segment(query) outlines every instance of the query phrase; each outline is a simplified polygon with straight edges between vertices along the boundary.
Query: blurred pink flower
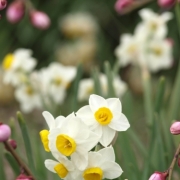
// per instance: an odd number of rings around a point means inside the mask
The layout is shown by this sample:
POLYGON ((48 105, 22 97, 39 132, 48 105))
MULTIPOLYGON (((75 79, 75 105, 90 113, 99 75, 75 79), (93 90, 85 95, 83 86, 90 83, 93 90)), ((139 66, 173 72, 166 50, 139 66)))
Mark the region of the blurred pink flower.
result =
POLYGON ((176 1, 174 0, 158 0, 158 5, 163 8, 170 8, 174 5, 176 1))
POLYGON ((159 172, 155 171, 150 177, 149 180, 166 180, 167 175, 168 176, 167 172, 159 172))
POLYGON ((15 179, 18 180, 32 180, 34 179, 30 176, 24 175, 25 174, 21 174, 15 179))
POLYGON ((44 14, 46 13, 39 11, 34 10, 30 11, 30 20, 33 26, 39 29, 43 29, 41 30, 47 29, 50 25, 50 19, 47 14, 44 14))
POLYGON ((7 5, 7 0, 0 0, 0 10, 3 10, 7 5))
POLYGON ((1 122, 0 127, 0 142, 3 142, 8 140, 11 134, 11 130, 9 126, 5 124, 2 124, 1 122))
POLYGON ((18 0, 15 1, 9 5, 6 12, 6 16, 9 22, 13 23, 17 23, 18 22, 24 17, 25 11, 25 6, 23 2, 24 1, 18 0))
POLYGON ((115 4, 115 8, 116 12, 120 13, 123 12, 124 9, 130 6, 133 2, 133 0, 117 0, 115 4))
POLYGON ((177 121, 175 122, 171 125, 170 130, 171 134, 176 135, 180 134, 180 121, 177 121))

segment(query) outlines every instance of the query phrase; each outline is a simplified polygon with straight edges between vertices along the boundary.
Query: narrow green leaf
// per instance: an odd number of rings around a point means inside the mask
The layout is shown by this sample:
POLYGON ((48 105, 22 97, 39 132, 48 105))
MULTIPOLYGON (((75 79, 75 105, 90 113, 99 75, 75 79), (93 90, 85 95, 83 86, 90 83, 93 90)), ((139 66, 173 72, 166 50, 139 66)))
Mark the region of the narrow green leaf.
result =
POLYGON ((150 74, 147 72, 143 74, 142 77, 143 84, 144 94, 144 99, 145 113, 147 117, 147 123, 150 127, 151 125, 152 127, 153 115, 152 100, 151 89, 150 74))
POLYGON ((163 77, 161 77, 159 81, 158 91, 157 92, 155 104, 155 112, 159 113, 163 103, 163 99, 165 90, 165 78, 163 77))
POLYGON ((2 180, 6 180, 5 172, 4 168, 4 164, 3 159, 2 150, 4 147, 2 149, 2 146, 0 146, 0 179, 2 180))
POLYGON ((27 129, 25 121, 21 113, 19 112, 17 112, 17 116, 19 124, 22 134, 25 146, 27 158, 28 160, 29 167, 33 174, 35 175, 35 168, 34 163, 32 150, 30 140, 27 129))
POLYGON ((113 77, 114 79, 113 73, 110 66, 109 62, 105 62, 104 64, 104 68, 106 73, 108 85, 108 97, 115 97, 115 91, 113 85, 113 77))
POLYGON ((13 171, 16 176, 18 176, 20 173, 20 168, 15 160, 10 153, 6 152, 5 153, 5 157, 7 161, 8 161, 10 166, 11 166, 13 171))
POLYGON ((94 69, 93 71, 92 69, 92 75, 94 82, 94 93, 98 95, 103 96, 102 91, 101 84, 99 78, 99 73, 98 69, 94 69))

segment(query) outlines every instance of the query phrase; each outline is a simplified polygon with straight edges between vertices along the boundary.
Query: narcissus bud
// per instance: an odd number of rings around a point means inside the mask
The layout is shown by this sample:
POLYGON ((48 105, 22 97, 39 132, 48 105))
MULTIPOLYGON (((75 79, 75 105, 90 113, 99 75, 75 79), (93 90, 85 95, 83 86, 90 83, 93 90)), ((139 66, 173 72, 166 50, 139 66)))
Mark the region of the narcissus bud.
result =
POLYGON ((15 179, 18 180, 32 180, 34 179, 30 176, 24 175, 25 174, 21 174, 15 179))
POLYGON ((156 171, 150 176, 149 180, 166 180, 166 179, 168 175, 168 173, 166 172, 160 172, 156 171))
POLYGON ((117 0, 115 4, 115 8, 116 12, 120 13, 123 12, 124 9, 130 6, 133 2, 133 0, 117 0))
POLYGON ((47 29, 50 25, 50 20, 47 14, 44 14, 46 13, 40 11, 32 10, 29 15, 30 15, 30 20, 33 26, 39 29, 43 29, 41 30, 47 29))
POLYGON ((180 134, 180 121, 177 121, 175 122, 171 125, 170 130, 171 134, 176 135, 180 134))
POLYGON ((0 10, 3 10, 7 5, 7 0, 0 0, 0 10))
POLYGON ((174 5, 176 1, 174 0, 158 0, 158 5, 163 8, 170 8, 174 5))
POLYGON ((25 12, 25 6, 24 1, 19 0, 15 0, 14 2, 9 5, 6 12, 6 16, 7 18, 10 23, 16 23, 20 21, 24 16, 25 12))
POLYGON ((8 140, 11 134, 11 130, 9 126, 5 124, 2 124, 1 122, 0 127, 0 142, 3 142, 8 140))

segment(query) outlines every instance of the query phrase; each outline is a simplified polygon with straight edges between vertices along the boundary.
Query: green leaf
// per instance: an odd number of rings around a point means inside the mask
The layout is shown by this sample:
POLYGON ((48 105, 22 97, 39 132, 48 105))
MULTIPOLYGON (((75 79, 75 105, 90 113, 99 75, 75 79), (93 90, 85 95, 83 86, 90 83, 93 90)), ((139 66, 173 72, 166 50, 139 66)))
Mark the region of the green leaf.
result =
POLYGON ((11 166, 13 171, 14 171, 14 172, 17 177, 20 173, 20 168, 16 161, 15 160, 10 153, 6 152, 5 153, 5 157, 7 161, 8 161, 10 166, 11 166))
POLYGON ((25 121, 21 113, 19 112, 17 112, 17 116, 19 124, 22 134, 23 138, 26 151, 26 153, 28 161, 29 167, 33 174, 35 175, 35 168, 34 163, 32 150, 29 136, 26 125, 25 121))

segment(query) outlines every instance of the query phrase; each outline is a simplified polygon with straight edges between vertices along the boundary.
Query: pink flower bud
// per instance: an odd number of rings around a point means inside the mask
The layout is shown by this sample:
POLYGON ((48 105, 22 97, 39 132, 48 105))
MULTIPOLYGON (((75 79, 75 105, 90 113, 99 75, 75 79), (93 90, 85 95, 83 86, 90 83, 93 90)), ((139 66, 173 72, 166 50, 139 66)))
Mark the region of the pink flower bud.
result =
POLYGON ((179 167, 180 167, 180 159, 179 157, 177 162, 179 167))
POLYGON ((130 6, 133 2, 133 0, 117 0, 115 4, 115 7, 114 7, 116 11, 116 12, 120 13, 123 12, 124 9, 130 6))
POLYGON ((159 172, 155 171, 150 177, 149 180, 166 180, 166 179, 168 175, 168 173, 166 172, 159 172))
POLYGON ((158 5, 163 8, 170 8, 175 4, 176 0, 158 0, 158 5))
POLYGON ((14 150, 15 149, 17 148, 17 144, 15 140, 11 139, 9 139, 8 142, 14 150))
POLYGON ((13 23, 17 23, 18 22, 24 17, 25 11, 25 6, 23 1, 19 0, 15 0, 14 2, 9 5, 6 12, 6 16, 9 22, 13 23))
POLYGON ((0 124, 0 142, 4 142, 4 141, 8 140, 11 134, 11 130, 9 126, 4 124, 0 124))
POLYGON ((7 0, 0 0, 0 10, 3 10, 7 5, 7 0))
POLYGON ((44 13, 44 12, 32 10, 30 13, 30 20, 33 26, 39 29, 43 29, 41 30, 47 29, 50 25, 50 20, 47 14, 44 13))
POLYGON ((21 174, 15 179, 18 180, 32 180, 34 179, 30 176, 24 175, 25 174, 21 174))
POLYGON ((171 134, 176 135, 180 134, 180 121, 177 121, 175 122, 171 125, 170 130, 171 134))

